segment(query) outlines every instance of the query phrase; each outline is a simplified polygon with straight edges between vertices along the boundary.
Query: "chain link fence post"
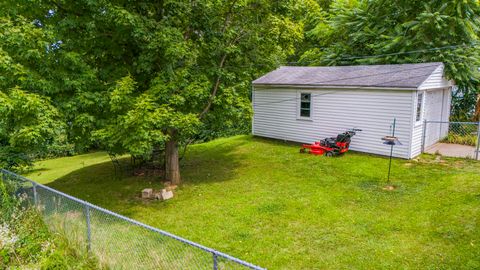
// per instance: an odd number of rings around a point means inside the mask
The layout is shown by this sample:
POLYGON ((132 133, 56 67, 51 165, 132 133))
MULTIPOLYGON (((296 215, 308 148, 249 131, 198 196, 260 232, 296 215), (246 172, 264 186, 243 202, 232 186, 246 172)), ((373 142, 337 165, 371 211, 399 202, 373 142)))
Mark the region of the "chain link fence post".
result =
POLYGON ((85 205, 85 215, 86 219, 87 233, 87 251, 90 252, 91 250, 91 230, 90 213, 90 207, 87 205, 85 205))
POLYGON ((480 143, 480 121, 478 122, 477 135, 476 150, 475 155, 475 159, 477 160, 479 159, 480 143))
POLYGON ((65 233, 69 241, 80 246, 91 255, 98 258, 102 265, 108 266, 114 269, 243 269, 265 270, 265 269, 218 251, 118 214, 92 204, 44 185, 38 183, 6 170, 0 169, 0 179, 10 184, 14 184, 11 193, 15 194, 28 188, 27 194, 29 202, 35 201, 46 223, 52 230, 65 233), (92 248, 92 221, 95 227, 95 249, 92 248))
POLYGON ((218 270, 218 263, 217 256, 214 252, 213 254, 213 270, 218 270))

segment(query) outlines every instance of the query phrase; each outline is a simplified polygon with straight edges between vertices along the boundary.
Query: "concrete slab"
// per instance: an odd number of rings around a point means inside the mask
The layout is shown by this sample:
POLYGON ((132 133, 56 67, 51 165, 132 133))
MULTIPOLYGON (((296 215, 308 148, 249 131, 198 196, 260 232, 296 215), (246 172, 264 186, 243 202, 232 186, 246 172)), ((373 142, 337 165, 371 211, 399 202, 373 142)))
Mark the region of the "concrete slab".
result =
MULTIPOLYGON (((469 158, 473 159, 475 158, 475 154, 476 148, 472 146, 463 145, 457 144, 441 143, 437 143, 427 148, 425 152, 428 153, 433 154, 438 153, 442 155, 442 156, 453 157, 469 158)), ((479 161, 480 159, 480 154, 479 156, 479 161)))

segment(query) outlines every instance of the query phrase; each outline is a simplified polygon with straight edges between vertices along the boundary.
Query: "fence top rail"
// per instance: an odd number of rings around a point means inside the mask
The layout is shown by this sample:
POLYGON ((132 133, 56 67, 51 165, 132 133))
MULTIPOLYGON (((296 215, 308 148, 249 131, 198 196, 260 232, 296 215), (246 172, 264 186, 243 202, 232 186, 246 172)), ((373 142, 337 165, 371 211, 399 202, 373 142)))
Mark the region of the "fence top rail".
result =
POLYGON ((97 210, 116 217, 123 220, 144 228, 148 230, 156 232, 184 243, 200 249, 213 254, 220 257, 224 258, 255 270, 265 270, 267 269, 252 264, 229 255, 211 248, 209 248, 181 237, 175 235, 151 226, 132 219, 98 206, 83 200, 77 198, 54 189, 44 185, 36 182, 25 177, 9 171, 2 168, 0 168, 0 172, 10 175, 25 182, 30 182, 32 185, 40 187, 79 203, 97 210))
POLYGON ((431 121, 427 120, 424 122, 429 123, 436 123, 453 124, 469 124, 480 125, 480 122, 467 122, 451 121, 431 121))

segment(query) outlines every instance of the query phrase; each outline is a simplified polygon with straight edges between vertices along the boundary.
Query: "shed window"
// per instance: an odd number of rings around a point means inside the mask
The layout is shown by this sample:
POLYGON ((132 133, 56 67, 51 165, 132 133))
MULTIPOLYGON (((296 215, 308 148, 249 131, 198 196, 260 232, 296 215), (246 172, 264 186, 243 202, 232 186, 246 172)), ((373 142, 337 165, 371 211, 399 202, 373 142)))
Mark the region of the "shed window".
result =
POLYGON ((300 117, 303 117, 310 118, 311 114, 311 93, 301 93, 300 96, 300 117))
POLYGON ((416 121, 418 122, 422 120, 423 102, 423 98, 424 94, 422 93, 418 93, 417 96, 416 113, 416 121))

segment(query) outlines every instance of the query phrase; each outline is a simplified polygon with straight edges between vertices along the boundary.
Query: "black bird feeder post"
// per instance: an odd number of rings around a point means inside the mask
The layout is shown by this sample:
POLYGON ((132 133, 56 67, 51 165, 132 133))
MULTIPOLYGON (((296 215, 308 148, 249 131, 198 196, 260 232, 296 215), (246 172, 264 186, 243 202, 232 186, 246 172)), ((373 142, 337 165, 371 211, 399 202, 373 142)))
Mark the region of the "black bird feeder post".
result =
POLYGON ((395 135, 396 123, 396 118, 394 118, 392 126, 392 134, 388 136, 383 137, 382 140, 384 141, 383 144, 389 145, 391 146, 389 159, 389 163, 388 174, 387 183, 390 184, 390 180, 391 168, 393 153, 393 149, 395 145, 402 145, 402 144, 395 135))

